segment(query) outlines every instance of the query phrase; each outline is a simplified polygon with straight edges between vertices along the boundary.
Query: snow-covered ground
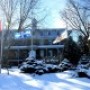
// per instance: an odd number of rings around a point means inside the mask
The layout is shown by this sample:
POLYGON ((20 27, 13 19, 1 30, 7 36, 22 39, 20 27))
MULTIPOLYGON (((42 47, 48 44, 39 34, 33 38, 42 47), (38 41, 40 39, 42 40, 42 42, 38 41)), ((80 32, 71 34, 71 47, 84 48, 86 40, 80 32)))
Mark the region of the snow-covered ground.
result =
POLYGON ((40 76, 39 75, 35 75, 20 73, 18 69, 11 69, 10 71, 10 75, 7 74, 7 70, 5 69, 3 69, 1 74, 0 75, 0 90, 90 90, 90 79, 84 78, 76 78, 75 76, 75 78, 73 77, 77 74, 75 72, 71 71, 67 71, 60 73, 49 74, 45 74, 40 76))

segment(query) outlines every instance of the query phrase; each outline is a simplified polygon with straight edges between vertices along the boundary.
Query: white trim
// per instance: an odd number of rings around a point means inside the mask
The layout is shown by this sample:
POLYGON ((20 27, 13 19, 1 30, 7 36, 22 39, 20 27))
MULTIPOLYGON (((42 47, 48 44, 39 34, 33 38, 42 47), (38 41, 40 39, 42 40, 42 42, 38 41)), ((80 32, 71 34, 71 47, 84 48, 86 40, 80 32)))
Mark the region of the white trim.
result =
MULTIPOLYGON (((63 45, 38 45, 40 46, 34 45, 33 47, 36 48, 42 49, 43 48, 63 48, 65 46, 63 45)), ((10 49, 13 49, 11 50, 16 49, 27 49, 32 48, 32 46, 10 46, 10 49)), ((4 48, 7 49, 7 47, 4 48)))

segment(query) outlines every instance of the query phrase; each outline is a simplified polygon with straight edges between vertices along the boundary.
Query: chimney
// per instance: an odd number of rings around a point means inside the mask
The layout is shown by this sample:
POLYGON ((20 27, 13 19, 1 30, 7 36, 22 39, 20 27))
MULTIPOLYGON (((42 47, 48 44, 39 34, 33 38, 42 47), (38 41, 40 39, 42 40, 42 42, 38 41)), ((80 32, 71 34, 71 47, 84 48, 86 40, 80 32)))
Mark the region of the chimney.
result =
POLYGON ((37 28, 37 21, 34 17, 32 20, 32 30, 36 30, 37 28))

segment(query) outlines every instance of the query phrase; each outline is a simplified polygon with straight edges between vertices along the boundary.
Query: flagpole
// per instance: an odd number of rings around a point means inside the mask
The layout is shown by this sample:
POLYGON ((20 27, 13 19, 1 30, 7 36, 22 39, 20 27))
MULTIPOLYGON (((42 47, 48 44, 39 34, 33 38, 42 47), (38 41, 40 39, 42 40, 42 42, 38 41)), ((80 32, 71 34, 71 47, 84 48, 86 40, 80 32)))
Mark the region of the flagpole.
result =
MULTIPOLYGON (((0 58, 0 74, 1 72, 2 65, 3 53, 3 34, 4 36, 3 30, 1 30, 1 51, 0 52, 1 52, 0 55, 1 53, 0 58)), ((0 22, 0 27, 1 27, 1 20, 0 22)), ((0 29, 3 29, 1 28, 0 28, 0 29)))

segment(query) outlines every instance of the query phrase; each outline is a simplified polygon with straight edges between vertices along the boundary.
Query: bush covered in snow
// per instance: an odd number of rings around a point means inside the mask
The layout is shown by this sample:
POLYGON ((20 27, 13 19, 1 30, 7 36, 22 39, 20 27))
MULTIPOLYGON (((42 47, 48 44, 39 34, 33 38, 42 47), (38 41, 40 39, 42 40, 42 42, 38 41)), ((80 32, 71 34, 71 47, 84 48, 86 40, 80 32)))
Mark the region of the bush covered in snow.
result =
POLYGON ((52 73, 57 72, 61 69, 57 66, 59 65, 50 64, 46 64, 45 67, 45 72, 48 73, 52 73))
POLYGON ((20 70, 23 72, 30 73, 35 73, 40 75, 45 73, 49 73, 58 72, 59 70, 59 69, 58 65, 51 64, 47 64, 42 61, 44 60, 31 60, 27 61, 21 64, 23 65, 20 66, 20 70))
POLYGON ((26 72, 29 73, 27 72, 31 73, 35 72, 35 68, 34 68, 36 65, 35 61, 33 60, 29 61, 25 61, 25 62, 21 64, 20 69, 22 72, 26 72))
POLYGON ((90 56, 84 56, 86 55, 82 56, 78 63, 78 65, 73 65, 69 60, 65 58, 59 65, 51 64, 47 64, 43 61, 45 60, 28 60, 22 63, 21 67, 20 65, 20 70, 23 72, 29 73, 33 73, 36 74, 41 75, 45 73, 51 73, 60 72, 68 70, 72 70, 76 72, 80 78, 81 77, 85 76, 86 78, 86 76, 89 77, 90 75, 88 75, 88 71, 90 68, 90 56))
POLYGON ((68 70, 72 68, 72 65, 69 60, 65 58, 59 65, 60 70, 63 71, 68 70))
POLYGON ((90 75, 88 75, 88 72, 90 68, 90 56, 84 55, 83 55, 80 60, 76 68, 76 69, 78 73, 79 77, 86 77, 90 78, 90 75))
POLYGON ((81 70, 82 72, 84 68, 85 71, 86 70, 90 68, 90 56, 84 55, 83 55, 80 60, 77 66, 77 69, 81 70))

